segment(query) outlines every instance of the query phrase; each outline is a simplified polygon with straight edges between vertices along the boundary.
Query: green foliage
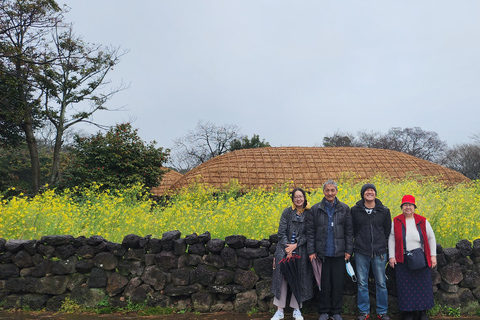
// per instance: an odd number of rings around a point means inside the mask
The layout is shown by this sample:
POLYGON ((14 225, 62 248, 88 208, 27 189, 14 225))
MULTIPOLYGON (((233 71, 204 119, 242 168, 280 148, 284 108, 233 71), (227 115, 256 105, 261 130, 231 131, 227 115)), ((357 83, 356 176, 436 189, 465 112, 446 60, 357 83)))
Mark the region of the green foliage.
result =
POLYGON ((95 135, 87 138, 76 136, 73 145, 68 148, 69 154, 69 159, 60 183, 60 188, 90 185, 95 182, 103 185, 102 189, 121 189, 139 182, 149 188, 157 186, 160 178, 164 172, 161 168, 167 157, 169 151, 164 152, 162 148, 155 148, 156 141, 146 144, 137 136, 137 129, 133 130, 129 122, 112 127, 106 134, 99 132, 95 135))
POLYGON ((435 303, 435 304, 431 309, 427 311, 427 314, 432 317, 434 316, 441 315, 442 311, 442 305, 436 302, 435 303))
POLYGON ((447 307, 446 310, 446 315, 454 317, 459 317, 461 316, 460 311, 460 307, 456 308, 451 307, 447 307))
POLYGON ((326 147, 350 147, 354 146, 354 139, 355 139, 353 135, 348 133, 344 133, 337 131, 331 136, 327 136, 323 138, 323 146, 326 147))
POLYGON ((65 313, 76 313, 84 311, 85 308, 72 300, 70 298, 66 297, 62 304, 62 305, 59 310, 60 312, 65 313))
POLYGON ((141 316, 160 315, 169 315, 174 313, 174 309, 166 307, 165 307, 155 306, 157 307, 153 307, 147 308, 138 312, 139 315, 141 316))
POLYGON ((142 310, 146 308, 146 306, 147 302, 145 300, 144 302, 139 304, 132 302, 130 298, 129 298, 127 302, 127 306, 123 308, 121 308, 118 310, 126 313, 131 312, 137 312, 142 310))
POLYGON ((246 313, 250 316, 259 312, 259 308, 257 307, 252 307, 250 311, 249 311, 246 313))
POLYGON ((111 314, 117 311, 116 310, 116 309, 112 307, 102 307, 104 308, 100 308, 96 310, 96 313, 99 314, 111 314))
POLYGON ((181 314, 185 314, 191 311, 190 309, 180 309, 182 310, 177 310, 176 313, 181 314))
POLYGON ((451 307, 435 302, 435 304, 433 308, 427 311, 428 315, 432 317, 435 316, 443 316, 456 317, 460 317, 461 315, 460 311, 460 307, 456 308, 451 307))
POLYGON ((53 0, 4 0, 0 6, 0 42, 1 46, 0 63, 1 82, 4 87, 1 91, 3 98, 1 116, 3 126, 0 134, 3 140, 14 146, 18 140, 21 127, 22 135, 32 151, 30 154, 32 170, 32 190, 36 193, 40 188, 40 165, 36 149, 35 130, 42 126, 45 120, 45 116, 40 105, 44 92, 38 82, 39 74, 39 66, 44 65, 47 60, 51 63, 55 63, 48 54, 49 33, 53 31, 55 27, 61 24, 63 16, 58 4, 53 0))
POLYGON ((109 305, 108 299, 108 295, 104 295, 106 296, 96 305, 99 307, 108 307, 109 305))
MULTIPOLYGON (((183 234, 202 233, 209 230, 214 238, 222 238, 234 234, 241 234, 251 239, 265 239, 278 231, 278 220, 283 209, 291 204, 288 184, 282 189, 242 189, 238 182, 232 181, 225 188, 216 188, 198 183, 169 196, 162 206, 156 206, 142 185, 135 185, 123 190, 100 190, 101 186, 93 183, 89 188, 73 188, 58 192, 52 189, 46 190, 33 198, 17 197, 7 200, 0 201, 0 236, 6 239, 37 239, 46 234, 69 234, 75 236, 84 236, 99 235, 111 241, 121 242, 125 235, 129 233, 159 237, 166 231, 178 230, 183 234)), ((379 199, 391 210, 393 217, 401 213, 399 206, 400 201, 405 194, 412 194, 416 197, 419 213, 428 219, 435 233, 436 239, 444 247, 454 247, 459 240, 466 239, 473 241, 480 236, 480 181, 448 187, 434 181, 425 180, 422 184, 412 179, 393 182, 380 176, 368 180, 376 185, 379 199)), ((366 181, 339 180, 339 199, 351 207, 359 200, 359 190, 366 181)), ((321 188, 309 190, 308 201, 311 205, 321 201, 324 195, 321 188)))
POLYGON ((18 112, 15 111, 15 97, 18 86, 15 86, 15 79, 8 76, 10 70, 6 69, 0 60, 0 91, 2 94, 0 97, 0 146, 4 147, 9 146, 16 147, 25 139, 18 121, 18 112))
POLYGON ((255 134, 254 133, 251 139, 249 139, 247 135, 240 139, 235 139, 231 142, 230 147, 230 151, 233 151, 243 149, 250 149, 255 148, 270 147, 270 144, 267 142, 265 142, 265 139, 260 140, 259 135, 255 134))
MULTIPOLYGON (((5 192, 3 196, 7 198, 22 193, 32 193, 30 181, 31 179, 31 168, 29 151, 26 144, 22 144, 16 148, 4 148, 0 147, 0 192, 5 192)), ((46 181, 49 173, 52 161, 52 155, 49 149, 45 146, 39 148, 39 157, 41 177, 42 184, 46 181)))

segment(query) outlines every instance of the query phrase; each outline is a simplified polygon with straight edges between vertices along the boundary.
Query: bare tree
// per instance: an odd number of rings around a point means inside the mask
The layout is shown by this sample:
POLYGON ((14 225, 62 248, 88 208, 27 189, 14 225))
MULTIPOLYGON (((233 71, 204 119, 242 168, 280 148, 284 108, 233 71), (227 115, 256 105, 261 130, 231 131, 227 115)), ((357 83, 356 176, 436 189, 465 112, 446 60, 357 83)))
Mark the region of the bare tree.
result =
POLYGON ((396 127, 395 128, 391 128, 385 137, 386 149, 395 150, 423 159, 434 162, 442 157, 447 148, 447 143, 441 140, 436 132, 423 130, 419 127, 409 128, 404 129, 396 127))
POLYGON ((229 147, 234 140, 241 137, 239 126, 226 124, 218 126, 210 122, 205 122, 199 121, 195 129, 188 132, 186 135, 173 140, 174 144, 172 159, 170 161, 170 165, 179 171, 185 172, 206 161, 212 158, 225 153, 229 151, 229 147))
POLYGON ((74 35, 71 25, 61 30, 55 29, 53 35, 53 47, 50 55, 54 63, 48 63, 43 66, 40 81, 45 92, 43 106, 48 119, 55 128, 55 139, 50 183, 54 184, 58 182, 60 175, 59 167, 60 163, 60 154, 65 130, 81 122, 88 122, 93 113, 102 110, 107 110, 105 104, 114 94, 126 88, 123 84, 106 92, 101 91, 110 83, 106 78, 107 74, 120 62, 120 59, 127 51, 120 52, 119 48, 106 47, 85 43, 81 38, 74 35), (88 102, 79 106, 79 102, 88 102))
POLYGON ((457 171, 463 174, 467 177, 471 179, 480 179, 480 143, 476 144, 467 143, 458 145, 447 151, 445 156, 442 160, 441 164, 447 167, 457 171))
POLYGON ((409 128, 401 129, 403 128, 393 127, 385 134, 378 132, 370 132, 362 131, 358 132, 357 137, 349 133, 336 132, 333 136, 328 137, 324 137, 324 146, 347 146, 386 149, 398 151, 423 159, 431 161, 439 161, 442 157, 447 148, 447 143, 441 140, 436 132, 422 130, 420 127, 409 128))
POLYGON ((474 140, 474 142, 480 145, 480 132, 477 133, 472 136, 471 137, 472 140, 474 140))

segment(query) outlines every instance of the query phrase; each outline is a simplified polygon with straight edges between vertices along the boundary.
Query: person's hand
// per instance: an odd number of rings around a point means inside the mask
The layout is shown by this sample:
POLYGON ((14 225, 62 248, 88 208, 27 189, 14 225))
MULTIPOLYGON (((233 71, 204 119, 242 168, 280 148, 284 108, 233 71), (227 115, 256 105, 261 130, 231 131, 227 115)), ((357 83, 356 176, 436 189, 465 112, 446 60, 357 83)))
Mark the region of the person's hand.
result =
POLYGON ((431 256, 431 267, 432 269, 436 267, 437 265, 437 260, 436 256, 431 256))
POLYGON ((351 256, 350 254, 345 252, 345 260, 349 260, 351 256))
POLYGON ((393 257, 389 259, 389 263, 390 267, 395 268, 395 264, 397 263, 395 258, 393 257))
POLYGON ((295 243, 293 244, 287 244, 285 250, 287 254, 287 257, 289 254, 292 255, 292 252, 297 248, 297 244, 295 243))
POLYGON ((315 258, 316 260, 316 253, 314 253, 310 255, 309 256, 311 263, 315 258))

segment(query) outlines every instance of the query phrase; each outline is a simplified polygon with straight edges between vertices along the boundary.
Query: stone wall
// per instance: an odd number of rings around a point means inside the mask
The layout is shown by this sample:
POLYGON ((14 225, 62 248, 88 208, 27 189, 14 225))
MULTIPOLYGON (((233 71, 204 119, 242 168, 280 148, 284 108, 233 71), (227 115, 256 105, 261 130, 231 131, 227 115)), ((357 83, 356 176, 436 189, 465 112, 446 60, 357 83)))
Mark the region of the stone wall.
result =
MULTIPOLYGON (((273 297, 270 292, 273 258, 277 240, 277 234, 261 241, 248 239, 241 235, 228 236, 224 240, 211 238, 210 233, 186 235, 183 239, 179 230, 164 233, 160 239, 127 235, 121 244, 107 241, 101 237, 45 236, 38 240, 5 240, 0 238, 0 305, 4 308, 21 308, 58 310, 66 297, 82 305, 94 307, 107 299, 110 305, 116 307, 126 307, 128 302, 139 303, 147 302, 151 306, 173 307, 180 310, 189 309, 199 312, 233 311, 245 313, 255 309, 266 311, 273 308, 273 297)), ((454 308, 461 307, 462 314, 479 309, 480 289, 480 238, 471 243, 466 240, 459 241, 456 247, 443 249, 438 245, 438 266, 433 273, 434 291, 438 302, 454 308)), ((344 290, 345 305, 348 311, 356 312, 356 284, 346 275, 344 290)), ((395 312, 396 301, 395 278, 393 270, 388 267, 387 272, 390 297, 390 311, 395 312)), ((314 308, 316 299, 305 304, 314 308)), ((372 283, 372 300, 374 300, 374 283, 372 283)))

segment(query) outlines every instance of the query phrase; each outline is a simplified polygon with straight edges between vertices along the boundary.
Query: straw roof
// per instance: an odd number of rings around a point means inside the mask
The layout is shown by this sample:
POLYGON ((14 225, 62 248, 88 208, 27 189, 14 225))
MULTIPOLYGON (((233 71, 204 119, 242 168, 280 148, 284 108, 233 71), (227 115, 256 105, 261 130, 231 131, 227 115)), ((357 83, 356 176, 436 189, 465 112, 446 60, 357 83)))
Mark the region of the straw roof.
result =
POLYGON ((271 187, 285 183, 306 188, 319 188, 328 179, 338 179, 346 174, 355 175, 355 181, 364 180, 379 174, 387 176, 393 179, 404 178, 412 174, 428 177, 433 176, 448 185, 470 181, 467 177, 455 171, 428 161, 396 151, 380 149, 347 147, 269 147, 267 148, 244 149, 224 154, 211 159, 188 172, 175 182, 170 189, 178 189, 188 185, 193 181, 203 182, 218 187, 227 183, 232 179, 236 179, 244 186, 248 188, 263 187, 271 187))
POLYGON ((162 167, 162 170, 164 170, 167 172, 162 176, 162 180, 160 182, 159 186, 152 188, 151 191, 154 195, 159 196, 165 194, 166 190, 168 190, 172 184, 182 177, 184 176, 180 173, 171 169, 162 167))

